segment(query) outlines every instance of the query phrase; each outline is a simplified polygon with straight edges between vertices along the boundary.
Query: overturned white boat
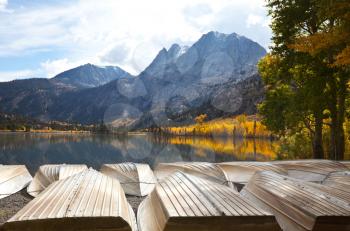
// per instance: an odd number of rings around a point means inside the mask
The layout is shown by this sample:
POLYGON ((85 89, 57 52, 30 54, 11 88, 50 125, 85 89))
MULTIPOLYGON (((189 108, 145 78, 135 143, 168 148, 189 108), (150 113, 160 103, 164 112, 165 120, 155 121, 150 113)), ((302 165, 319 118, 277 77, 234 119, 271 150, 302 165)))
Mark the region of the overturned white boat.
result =
POLYGON ((4 198, 13 194, 21 190, 27 186, 31 181, 32 177, 25 166, 23 165, 0 165, 0 199, 4 198))
POLYGON ((138 211, 138 226, 140 231, 192 231, 196 230, 207 231, 219 231, 228 230, 233 231, 237 230, 252 231, 267 230, 271 231, 280 229, 273 215, 256 206, 240 196, 236 191, 226 186, 198 177, 180 172, 176 172, 164 179, 156 185, 155 189, 140 205, 138 211))
POLYGON ((114 178, 118 180, 122 186, 126 194, 138 196, 145 196, 149 194, 153 190, 156 183, 157 182, 152 170, 151 169, 148 164, 128 163, 122 163, 118 164, 104 164, 101 168, 100 172, 114 178))
POLYGON ((235 162, 228 162, 218 163, 217 165, 224 173, 227 180, 239 191, 240 191, 243 186, 248 183, 248 182, 253 175, 258 171, 262 171, 266 170, 273 171, 280 174, 287 175, 287 171, 282 168, 272 164, 268 162, 261 162, 253 161, 249 162, 245 161, 239 161, 235 162))
POLYGON ((278 161, 270 162, 288 171, 288 175, 294 178, 299 179, 306 181, 321 183, 325 179, 329 173, 337 171, 345 171, 349 170, 345 165, 341 163, 336 161, 326 160, 297 160, 293 161, 278 161))
POLYGON ((44 165, 40 166, 34 177, 33 181, 30 184, 27 189, 28 194, 29 194, 34 197, 35 197, 53 182, 64 179, 73 175, 81 172, 87 169, 87 165, 70 165, 63 164, 59 165, 44 165))
POLYGON ((125 231, 136 231, 137 229, 134 213, 127 201, 123 190, 118 181, 94 170, 89 169, 62 180, 54 182, 3 225, 2 230, 34 230, 38 231, 51 230, 102 230, 125 231))
POLYGON ((228 185, 227 179, 226 179, 225 175, 221 169, 214 164, 213 163, 201 162, 177 162, 173 163, 162 163, 157 165, 154 172, 158 180, 161 180, 178 171, 180 171, 186 173, 206 179, 217 183, 222 184, 228 185))
POLYGON ((286 231, 303 230, 350 230, 350 206, 344 197, 339 197, 335 196, 330 193, 330 188, 320 185, 313 187, 317 183, 311 183, 299 180, 268 171, 262 171, 255 174, 241 192, 241 195, 254 202, 254 204, 271 212, 274 214, 282 229, 286 231))

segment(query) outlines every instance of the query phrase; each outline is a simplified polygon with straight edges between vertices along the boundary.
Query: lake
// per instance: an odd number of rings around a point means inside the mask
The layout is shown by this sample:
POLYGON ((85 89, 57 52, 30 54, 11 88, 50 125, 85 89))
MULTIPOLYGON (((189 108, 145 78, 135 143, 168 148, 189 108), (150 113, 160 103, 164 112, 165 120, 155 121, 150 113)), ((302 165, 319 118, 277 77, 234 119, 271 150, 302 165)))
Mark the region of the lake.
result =
POLYGON ((273 160, 277 158, 275 151, 278 143, 267 140, 239 139, 216 137, 211 138, 197 137, 161 137, 150 134, 136 134, 124 136, 83 134, 27 133, 0 133, 0 164, 25 164, 33 175, 41 164, 86 164, 98 170, 102 164, 109 163, 130 162, 147 163, 152 167, 161 162, 192 161, 197 161, 218 162, 240 160, 255 160, 264 161, 273 160))

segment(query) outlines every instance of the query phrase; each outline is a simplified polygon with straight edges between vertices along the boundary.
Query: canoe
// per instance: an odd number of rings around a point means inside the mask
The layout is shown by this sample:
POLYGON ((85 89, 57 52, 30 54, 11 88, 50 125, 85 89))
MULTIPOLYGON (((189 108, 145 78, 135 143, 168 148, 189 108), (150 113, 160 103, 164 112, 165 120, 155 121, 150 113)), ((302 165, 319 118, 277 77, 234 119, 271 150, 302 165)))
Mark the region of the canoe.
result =
POLYGON ((21 190, 27 186, 31 181, 32 177, 27 169, 24 165, 0 165, 0 199, 4 198, 13 194, 21 190))
POLYGON ((330 173, 336 171, 347 171, 348 169, 346 166, 339 162, 328 160, 298 160, 294 161, 278 161, 270 162, 288 171, 288 175, 292 177, 306 181, 321 183, 326 177, 330 173))
POLYGON ((227 180, 235 187, 237 191, 240 191, 245 184, 247 184, 251 177, 258 171, 262 171, 267 170, 276 172, 280 174, 287 175, 287 171, 280 167, 272 164, 268 162, 258 162, 254 161, 250 162, 243 161, 239 161, 237 162, 225 162, 217 164, 218 167, 223 171, 225 175, 227 180))
POLYGON ((118 181, 101 173, 92 169, 89 169, 62 180, 54 182, 3 225, 3 230, 34 230, 38 231, 51 230, 102 230, 125 231, 136 231, 137 228, 134 214, 126 199, 124 192, 118 181))
POLYGON ((35 197, 53 182, 64 179, 73 175, 81 172, 87 169, 87 165, 69 165, 63 164, 61 165, 44 165, 40 166, 34 177, 34 178, 30 185, 28 186, 27 191, 31 196, 35 197))
POLYGON ((157 184, 152 193, 140 204, 137 215, 138 225, 139 231, 192 231, 196 230, 205 231, 219 231, 228 230, 232 231, 239 230, 251 231, 268 230, 280 230, 275 218, 271 214, 256 206, 240 196, 236 191, 226 186, 198 177, 180 172, 175 172, 157 184))
POLYGON ((205 162, 176 162, 174 163, 162 163, 157 165, 154 172, 158 180, 162 180, 175 172, 180 171, 186 173, 221 184, 228 185, 225 175, 221 169, 214 164, 205 162))
POLYGON ((152 170, 151 169, 148 164, 124 163, 119 164, 104 164, 101 168, 100 172, 116 179, 119 181, 123 188, 125 193, 129 195, 140 196, 147 196, 154 188, 156 182, 157 182, 152 170))
POLYGON ((258 206, 267 210, 274 214, 282 229, 287 231, 300 230, 350 230, 350 207, 349 203, 334 196, 321 189, 322 185, 318 188, 312 187, 310 183, 281 175, 268 171, 262 171, 255 174, 241 192, 241 195, 252 201, 258 206))

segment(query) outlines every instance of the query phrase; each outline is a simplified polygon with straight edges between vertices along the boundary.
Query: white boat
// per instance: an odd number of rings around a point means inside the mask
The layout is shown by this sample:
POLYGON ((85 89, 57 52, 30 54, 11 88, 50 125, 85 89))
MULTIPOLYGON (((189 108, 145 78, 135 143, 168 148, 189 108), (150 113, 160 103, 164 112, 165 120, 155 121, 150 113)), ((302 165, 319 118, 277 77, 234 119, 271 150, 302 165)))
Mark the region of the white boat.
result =
POLYGON ((174 163, 162 163, 157 165, 154 172, 158 180, 159 181, 164 179, 175 172, 180 171, 186 173, 219 183, 220 184, 228 185, 227 179, 226 179, 225 175, 222 170, 213 163, 201 162, 176 162, 174 163))
POLYGON ((32 180, 32 177, 27 169, 24 165, 0 165, 0 199, 4 198, 13 194, 21 190, 27 186, 32 180))
POLYGON ((322 185, 318 183, 318 187, 312 187, 312 183, 299 180, 268 171, 260 171, 255 174, 246 186, 242 189, 241 194, 246 198, 254 202, 255 205, 267 210, 274 214, 278 222, 283 230, 288 231, 335 230, 349 230, 350 226, 350 206, 348 202, 329 193, 329 189, 326 185, 322 190, 322 185))
POLYGON ((89 169, 62 180, 54 182, 3 225, 2 229, 14 231, 21 230, 34 230, 38 231, 51 230, 102 230, 125 231, 136 231, 137 229, 134 212, 127 201, 123 190, 118 181, 92 169, 89 169))
POLYGON ((101 167, 100 172, 114 178, 118 180, 122 186, 126 194, 130 195, 139 196, 146 196, 153 190, 156 183, 157 182, 152 170, 151 169, 148 164, 128 163, 122 163, 118 164, 105 164, 101 167))
POLYGON ((196 231, 219 231, 228 230, 233 231, 237 230, 252 231, 267 230, 271 231, 280 229, 273 215, 258 207, 242 197, 235 191, 229 187, 198 177, 180 172, 175 172, 157 184, 155 190, 140 204, 137 217, 139 231, 196 231))
POLYGON ((297 160, 293 161, 278 161, 270 162, 288 171, 288 175, 294 178, 299 179, 306 181, 321 183, 326 177, 329 173, 337 171, 345 171, 349 170, 345 165, 341 163, 336 161, 326 160, 297 160))
POLYGON ((28 194, 29 194, 34 197, 35 197, 39 194, 47 187, 52 183, 56 181, 64 179, 73 175, 81 172, 87 169, 87 165, 70 165, 62 164, 60 165, 44 165, 40 166, 34 177, 33 181, 30 184, 27 189, 28 194))
POLYGON ((245 184, 247 184, 251 177, 258 171, 263 171, 267 170, 276 172, 280 174, 287 175, 287 171, 282 168, 272 164, 268 162, 261 162, 253 161, 249 162, 245 161, 238 161, 234 162, 228 162, 218 163, 217 165, 224 173, 227 180, 235 187, 237 191, 240 191, 245 184))

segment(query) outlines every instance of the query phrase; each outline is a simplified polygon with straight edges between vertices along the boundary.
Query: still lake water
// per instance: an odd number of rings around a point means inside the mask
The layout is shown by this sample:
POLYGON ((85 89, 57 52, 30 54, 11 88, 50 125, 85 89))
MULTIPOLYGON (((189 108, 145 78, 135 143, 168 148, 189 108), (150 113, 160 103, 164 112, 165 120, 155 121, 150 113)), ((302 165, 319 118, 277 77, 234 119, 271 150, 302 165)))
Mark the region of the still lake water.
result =
POLYGON ((0 164, 25 164, 33 175, 41 164, 86 164, 98 170, 102 164, 111 163, 129 162, 146 163, 153 167, 162 162, 193 161, 221 162, 225 161, 244 160, 257 160, 262 161, 273 160, 277 158, 274 151, 277 144, 268 140, 250 140, 216 137, 212 138, 194 137, 158 137, 151 134, 139 134, 124 136, 80 134, 51 134, 15 133, 0 133, 0 164))

